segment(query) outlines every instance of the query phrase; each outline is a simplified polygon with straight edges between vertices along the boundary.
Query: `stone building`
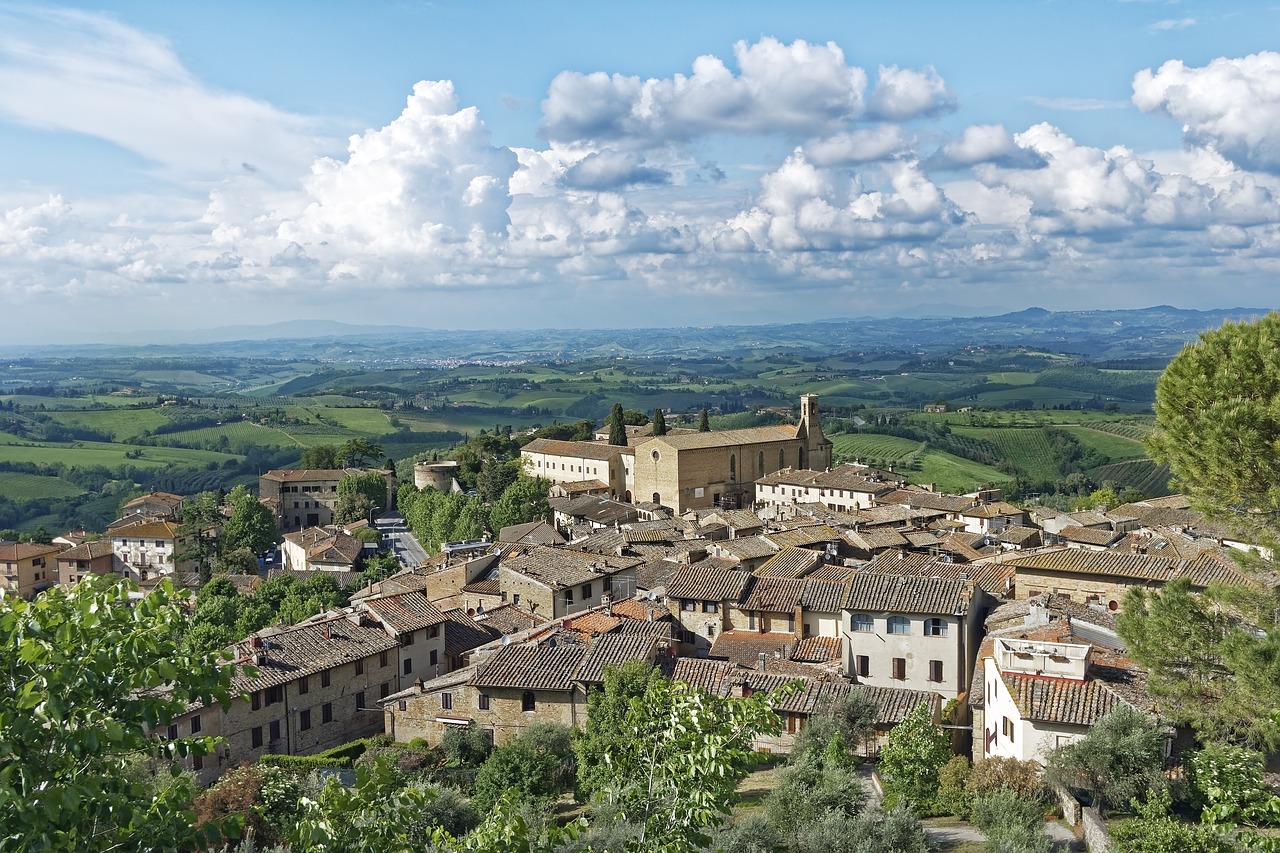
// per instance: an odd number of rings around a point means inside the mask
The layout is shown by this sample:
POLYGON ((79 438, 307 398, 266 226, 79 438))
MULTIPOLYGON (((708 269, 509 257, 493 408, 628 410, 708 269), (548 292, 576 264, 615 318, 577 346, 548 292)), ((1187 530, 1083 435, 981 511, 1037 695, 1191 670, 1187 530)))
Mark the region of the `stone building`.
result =
POLYGON ((616 589, 634 589, 636 568, 645 563, 642 558, 606 555, 550 546, 534 546, 499 563, 498 586, 502 599, 545 620, 550 620, 601 605, 603 595, 611 594, 616 589))
POLYGON ((178 526, 174 521, 160 520, 141 520, 137 523, 110 530, 111 545, 121 571, 127 577, 135 581, 146 581, 187 569, 190 564, 176 565, 176 556, 182 549, 178 533, 178 526))
POLYGON ((32 599, 36 594, 58 583, 58 574, 54 559, 61 550, 60 546, 31 543, 0 542, 0 580, 6 589, 26 599, 32 599))
POLYGON ((589 493, 606 490, 609 497, 630 502, 630 470, 635 451, 633 447, 612 445, 598 441, 568 441, 538 438, 528 443, 521 450, 521 459, 524 469, 529 475, 560 484, 585 484, 589 493))
POLYGON ((111 540, 101 539, 82 543, 57 555, 58 577, 59 584, 65 587, 72 586, 85 576, 91 574, 103 575, 116 573, 123 574, 123 568, 113 550, 111 540))
MULTIPOLYGON (((259 477, 259 496, 276 513, 278 529, 283 532, 332 524, 338 500, 338 482, 345 477, 364 473, 372 469, 355 468, 339 469, 274 469, 259 477)), ((377 470, 387 481, 387 506, 390 502, 396 479, 391 471, 377 470)))
POLYGON ((650 438, 638 444, 635 449, 632 491, 637 499, 668 506, 680 514, 692 509, 716 507, 736 508, 748 506, 755 500, 754 481, 770 473, 788 467, 822 469, 829 468, 832 460, 832 444, 821 432, 817 395, 801 395, 801 414, 798 424, 761 427, 748 429, 674 434, 650 438))

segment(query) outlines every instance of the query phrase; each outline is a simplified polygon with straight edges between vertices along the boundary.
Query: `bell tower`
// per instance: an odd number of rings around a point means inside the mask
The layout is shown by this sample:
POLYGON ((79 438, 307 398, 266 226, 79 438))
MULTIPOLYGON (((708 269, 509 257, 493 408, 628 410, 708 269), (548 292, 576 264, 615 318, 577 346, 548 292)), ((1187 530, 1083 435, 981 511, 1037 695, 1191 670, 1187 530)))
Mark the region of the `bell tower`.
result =
POLYGON ((805 467, 811 470, 821 471, 830 468, 833 456, 833 446, 831 441, 823 434, 819 418, 818 394, 802 394, 800 398, 800 415, 796 436, 802 443, 805 467))

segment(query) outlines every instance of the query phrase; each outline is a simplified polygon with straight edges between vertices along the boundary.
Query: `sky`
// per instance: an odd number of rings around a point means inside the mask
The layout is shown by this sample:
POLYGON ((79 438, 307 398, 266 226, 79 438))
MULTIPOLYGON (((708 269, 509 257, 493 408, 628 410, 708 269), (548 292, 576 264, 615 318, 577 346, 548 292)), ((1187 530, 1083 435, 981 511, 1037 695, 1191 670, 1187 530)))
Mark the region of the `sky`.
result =
POLYGON ((144 339, 149 331, 307 319, 444 328, 598 328, 795 322, 832 317, 996 314, 1024 309, 1275 307, 1280 260, 1280 6, 1272 2, 719 2, 291 2, 0 3, 0 318, 0 343, 144 339))

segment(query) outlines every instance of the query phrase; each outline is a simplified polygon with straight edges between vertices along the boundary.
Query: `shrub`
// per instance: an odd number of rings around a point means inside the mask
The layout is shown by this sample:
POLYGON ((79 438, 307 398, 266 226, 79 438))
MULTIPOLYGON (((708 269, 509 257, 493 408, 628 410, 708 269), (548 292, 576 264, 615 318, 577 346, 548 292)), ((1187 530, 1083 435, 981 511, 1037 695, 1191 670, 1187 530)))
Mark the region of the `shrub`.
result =
POLYGON ((940 769, 952 756, 948 735, 933 720, 928 704, 923 702, 905 716, 890 732, 886 746, 881 752, 878 767, 887 794, 896 794, 913 807, 923 811, 930 810, 938 790, 940 769))
POLYGON ((1162 771, 1164 739, 1155 724, 1139 712, 1121 704, 1097 722, 1086 736, 1079 740, 1053 749, 1046 760, 1046 778, 1065 787, 1079 787, 1089 792, 1099 809, 1125 806, 1133 799, 1150 791, 1163 789, 1165 782, 1162 771))
POLYGON ((783 841, 775 825, 766 815, 756 812, 747 815, 718 834, 712 849, 726 853, 772 853, 783 847, 783 841))
POLYGON ((494 748, 488 731, 471 722, 465 727, 450 726, 441 739, 440 749, 448 763, 454 766, 469 767, 478 767, 483 764, 494 748))
POLYGON ((1240 747, 1218 744, 1209 744, 1186 759, 1187 780, 1192 804, 1201 809, 1203 822, 1218 824, 1274 825, 1280 822, 1280 800, 1263 782, 1263 757, 1260 753, 1240 747))
POLYGON ((1044 832, 1043 808, 1041 803, 1023 797, 1013 790, 1004 788, 983 795, 973 800, 972 821, 988 836, 987 853, 1049 853, 1050 843, 1044 832))
POLYGON ((785 835, 793 835, 832 812, 852 818, 860 812, 866 800, 866 793, 861 781, 851 767, 833 762, 825 763, 810 751, 801 754, 779 772, 778 783, 766 800, 766 812, 777 830, 785 835))
POLYGON ((1003 789, 1011 790, 1025 798, 1048 802, 1048 790, 1043 778, 1041 768, 1035 761, 998 757, 991 757, 980 760, 973 765, 967 784, 970 800, 1003 789))
POLYGON ((1170 815, 1171 798, 1167 791, 1162 790, 1152 794, 1146 803, 1136 805, 1136 818, 1117 824, 1111 832, 1116 853, 1232 853, 1241 849, 1210 826, 1184 823, 1170 815))
POLYGON ((963 818, 969 814, 972 798, 968 788, 972 771, 968 758, 962 756, 954 756, 939 772, 939 786, 935 804, 938 811, 963 818))

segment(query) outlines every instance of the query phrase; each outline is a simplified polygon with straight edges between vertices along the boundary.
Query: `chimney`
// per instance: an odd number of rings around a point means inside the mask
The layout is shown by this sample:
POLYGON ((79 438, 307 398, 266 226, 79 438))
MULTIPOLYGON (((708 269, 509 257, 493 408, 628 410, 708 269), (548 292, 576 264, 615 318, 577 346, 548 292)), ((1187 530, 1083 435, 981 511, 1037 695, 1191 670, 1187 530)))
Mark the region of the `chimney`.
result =
POLYGON ((766 670, 767 654, 763 652, 758 653, 757 669, 762 672, 766 670))

